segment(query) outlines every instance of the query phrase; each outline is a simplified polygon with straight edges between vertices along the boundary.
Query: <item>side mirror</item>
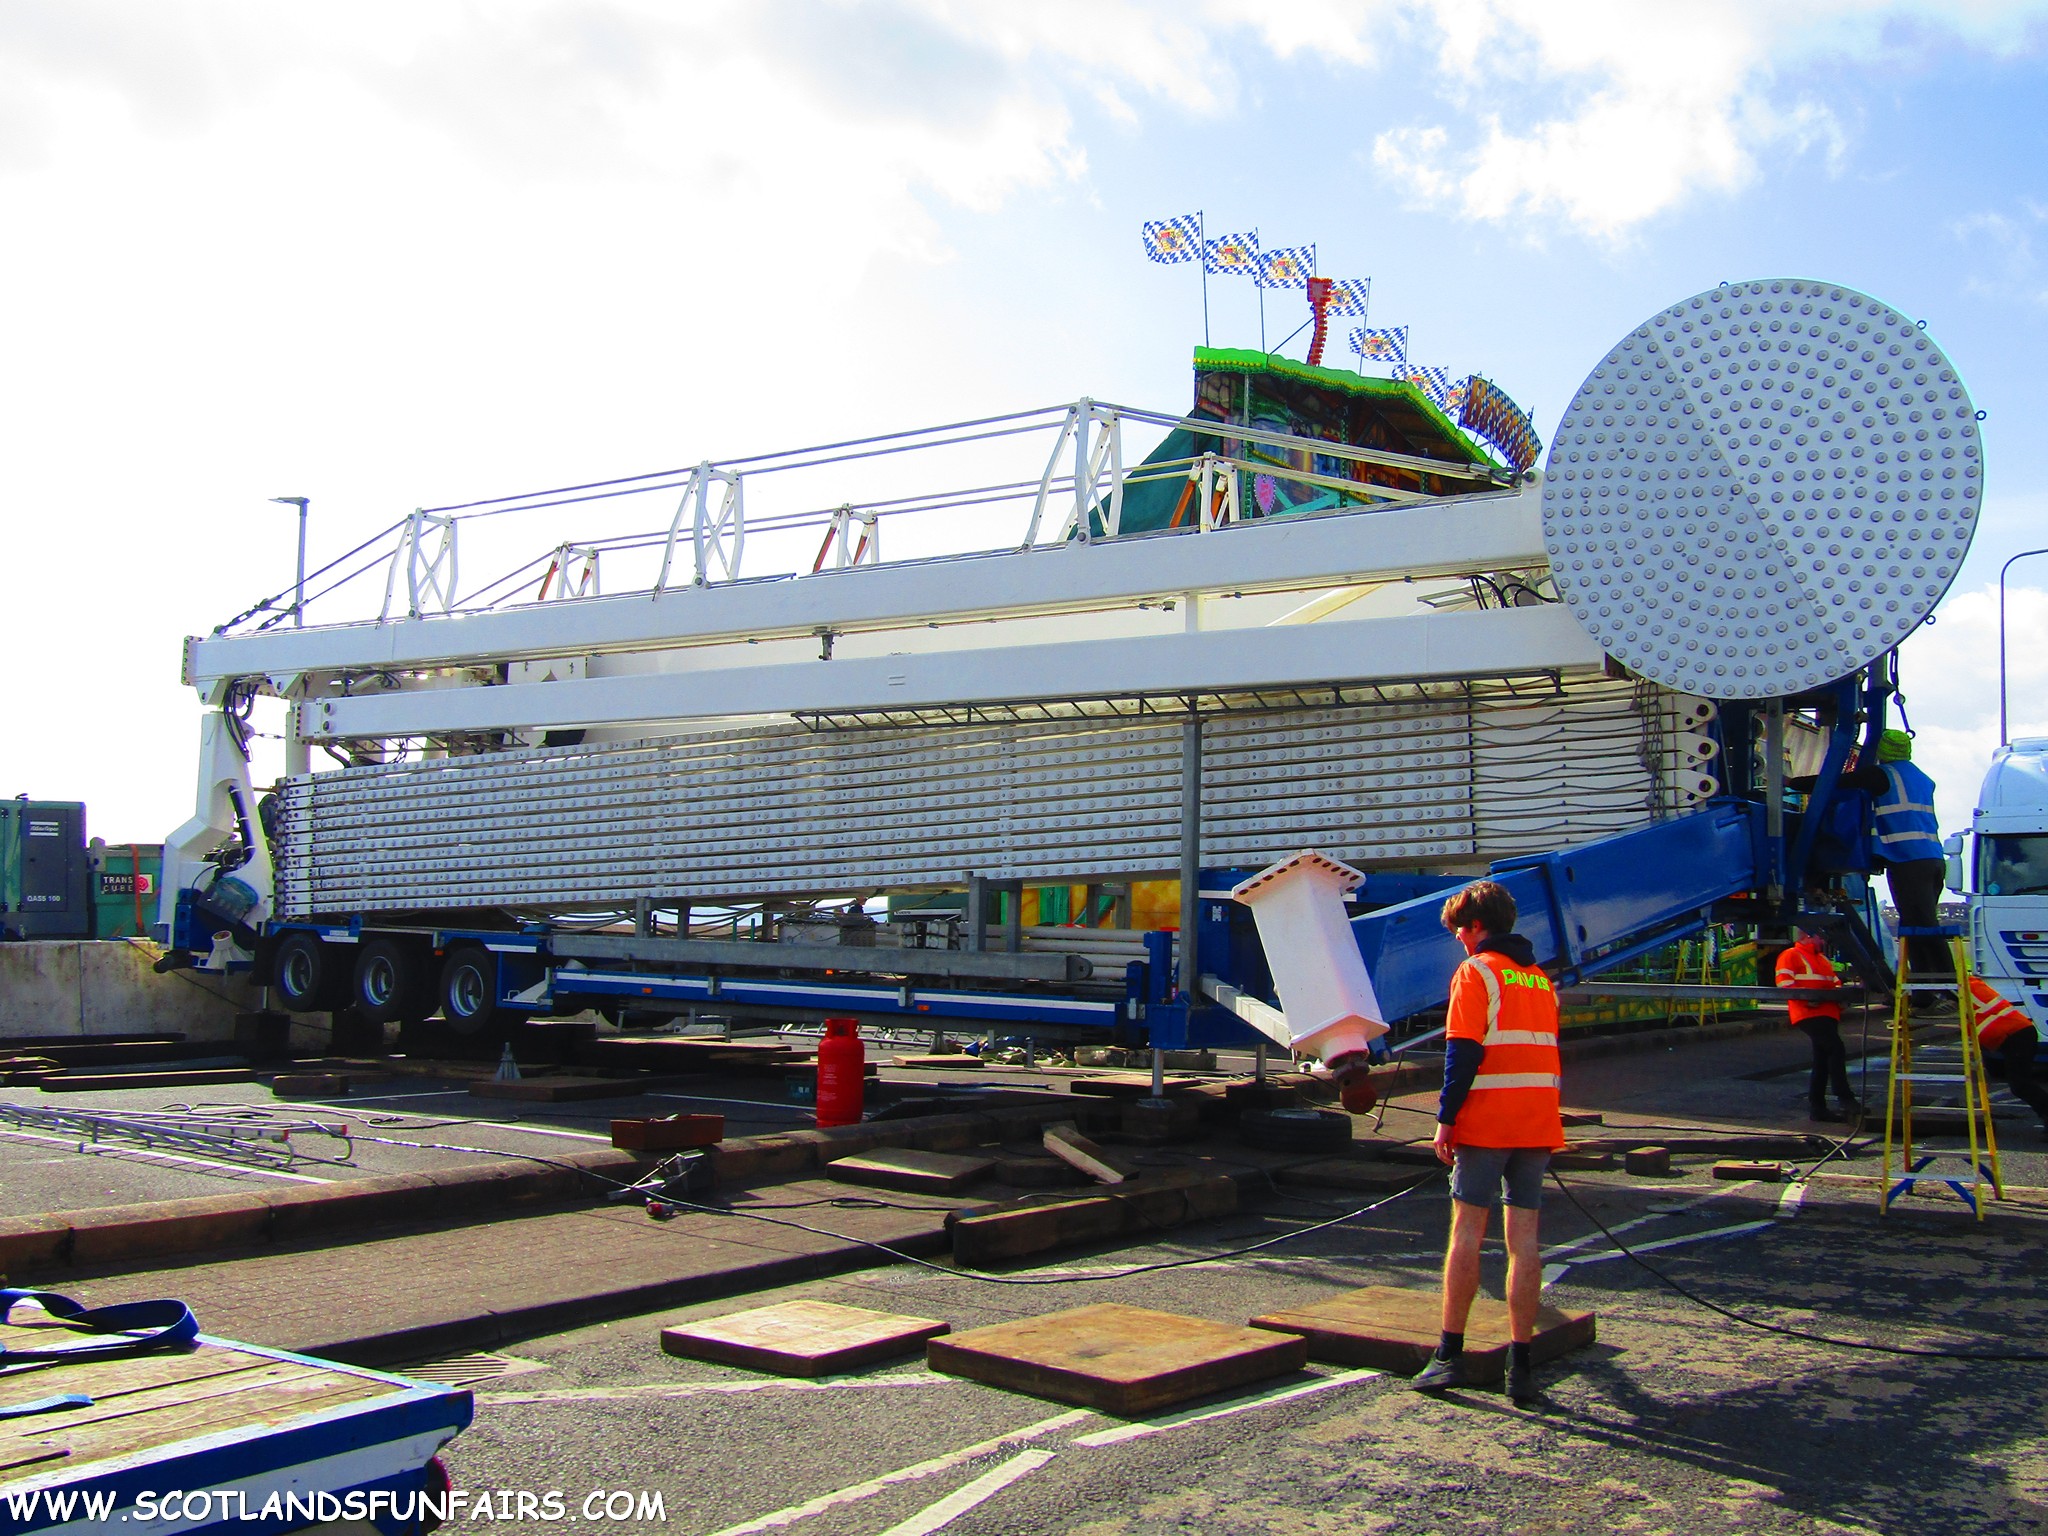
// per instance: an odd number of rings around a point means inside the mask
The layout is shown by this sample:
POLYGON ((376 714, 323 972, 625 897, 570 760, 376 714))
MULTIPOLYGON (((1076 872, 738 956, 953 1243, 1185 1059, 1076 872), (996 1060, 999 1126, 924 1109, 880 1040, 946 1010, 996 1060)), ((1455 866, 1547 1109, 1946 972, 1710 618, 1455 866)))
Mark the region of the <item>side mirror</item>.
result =
POLYGON ((1945 865, 1945 886, 1951 891, 1962 893, 1966 888, 1963 864, 1963 851, 1964 833, 1952 834, 1942 842, 1945 865))

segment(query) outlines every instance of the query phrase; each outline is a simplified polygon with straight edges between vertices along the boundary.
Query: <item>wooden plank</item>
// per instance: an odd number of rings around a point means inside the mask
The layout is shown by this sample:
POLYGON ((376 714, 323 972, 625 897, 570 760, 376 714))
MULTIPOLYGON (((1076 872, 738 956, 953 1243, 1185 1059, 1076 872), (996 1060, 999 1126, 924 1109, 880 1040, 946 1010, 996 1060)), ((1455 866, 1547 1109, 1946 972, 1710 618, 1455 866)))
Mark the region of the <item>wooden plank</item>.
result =
POLYGON ((725 1117, 721 1114, 694 1114, 681 1113, 670 1116, 640 1119, 613 1119, 610 1123, 611 1142, 615 1148, 643 1152, 664 1152, 684 1150, 715 1144, 724 1138, 725 1117))
POLYGON ((901 1055, 893 1057, 893 1064, 898 1067, 920 1070, 980 1070, 986 1065, 979 1056, 963 1052, 955 1053, 901 1055))
POLYGON ((244 1083, 255 1081, 255 1073, 248 1069, 223 1068, 179 1071, 143 1071, 85 1074, 70 1071, 41 1079, 40 1088, 45 1093, 59 1093, 131 1088, 179 1088, 244 1083))
POLYGON ((154 1411, 65 1427, 65 1437, 75 1465, 150 1452, 200 1435, 276 1426, 308 1414, 384 1395, 393 1390, 387 1383, 345 1379, 332 1372, 320 1372, 293 1383, 268 1383, 264 1391, 239 1391, 192 1402, 165 1405, 154 1411))
POLYGON ((950 1324, 939 1320, 885 1313, 823 1301, 801 1300, 661 1329, 661 1345, 667 1353, 785 1375, 811 1377, 831 1375, 917 1352, 927 1340, 950 1331, 950 1324))
POLYGON ((825 1165, 826 1176, 842 1181, 901 1190, 942 1194, 957 1192, 989 1174, 996 1160, 991 1156, 924 1151, 911 1148, 877 1148, 869 1152, 835 1159, 825 1165))
POLYGON ((926 1358, 933 1369, 1015 1391, 1081 1405, 1122 1416, 1142 1414, 1301 1369, 1309 1353, 1303 1338, 1110 1303, 1091 1306, 930 1340, 926 1358))
POLYGON ((0 1472, 62 1459, 71 1455, 68 1446, 46 1440, 42 1441, 24 1441, 9 1445, 0 1445, 0 1472))
MULTIPOLYGON (((1428 1362, 1441 1339, 1441 1299, 1438 1290, 1376 1286, 1350 1291, 1311 1305, 1253 1317, 1251 1327, 1295 1335, 1305 1340, 1311 1359, 1414 1375, 1428 1362)), ((1474 1381, 1498 1380, 1504 1373, 1510 1333, 1505 1302, 1482 1297, 1475 1299, 1465 1330, 1465 1361, 1474 1381)), ((1552 1360, 1595 1339, 1595 1313, 1568 1311, 1546 1305, 1539 1310, 1532 1351, 1535 1364, 1552 1360)))
MULTIPOLYGON (((1115 1073, 1072 1080, 1069 1090, 1074 1094, 1121 1098, 1135 1098, 1151 1096, 1152 1080, 1149 1073, 1115 1073)), ((1168 1094, 1193 1090, 1205 1085, 1202 1079, 1169 1075, 1164 1078, 1163 1091, 1168 1094)))
POLYGON ((1046 1150, 1065 1163, 1100 1183, 1110 1185, 1122 1183, 1131 1176, 1132 1168, 1107 1154, 1099 1145, 1083 1135, 1073 1122, 1068 1121, 1044 1128, 1041 1142, 1046 1150))

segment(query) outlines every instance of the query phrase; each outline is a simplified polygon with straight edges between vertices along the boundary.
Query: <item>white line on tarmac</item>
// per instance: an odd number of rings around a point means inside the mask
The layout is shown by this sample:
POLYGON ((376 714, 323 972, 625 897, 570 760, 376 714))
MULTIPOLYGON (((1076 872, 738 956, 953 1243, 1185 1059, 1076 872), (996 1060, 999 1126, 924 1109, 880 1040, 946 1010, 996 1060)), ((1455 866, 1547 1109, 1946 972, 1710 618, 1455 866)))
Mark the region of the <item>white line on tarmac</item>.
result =
POLYGON ((1040 1450, 1025 1450, 953 1493, 884 1532, 881 1536, 930 1536, 1020 1479, 1055 1459, 1053 1453, 1040 1450))
POLYGON ((803 1519, 869 1497, 895 1485, 927 1477, 1000 1450, 1044 1436, 1093 1416, 1089 1410, 1081 1409, 1063 1413, 1013 1431, 786 1508, 719 1532, 714 1536, 748 1536, 785 1527, 803 1519))
POLYGON ((269 1169, 254 1165, 213 1160, 137 1147, 130 1148, 16 1130, 0 1131, 1 1136, 52 1143, 78 1150, 150 1162, 165 1161, 298 1182, 324 1185, 336 1182, 330 1179, 269 1169))
MULTIPOLYGON (((1621 1233, 1667 1217, 1685 1213, 1718 1198, 1751 1188, 1756 1180, 1725 1185, 1684 1204, 1648 1214, 1607 1228, 1607 1233, 1621 1233)), ((1607 1241, 1607 1236, 1596 1228, 1595 1232, 1545 1248, 1542 1257, 1551 1259, 1599 1241, 1607 1241)))
POLYGON ((895 1377, 743 1382, 654 1383, 626 1387, 569 1389, 514 1393, 479 1392, 474 1400, 478 1406, 644 1399, 680 1399, 708 1395, 735 1395, 768 1392, 805 1392, 961 1385, 965 1379, 933 1374, 895 1377))
POLYGON ((1215 1408, 1188 1410, 1145 1422, 1127 1424, 1077 1437, 1072 1443, 1077 1446, 1102 1447, 1279 1403, 1381 1376, 1383 1372, 1372 1369, 1357 1369, 1303 1384, 1258 1394, 1215 1408))
MULTIPOLYGON (((1640 1254, 1759 1231, 1777 1225, 1779 1217, 1767 1218, 1632 1246, 1632 1253, 1640 1254)), ((1553 1267, 1560 1273, 1573 1267, 1625 1257, 1626 1255, 1619 1247, 1575 1258, 1567 1264, 1545 1268, 1545 1285, 1551 1283, 1553 1267)))

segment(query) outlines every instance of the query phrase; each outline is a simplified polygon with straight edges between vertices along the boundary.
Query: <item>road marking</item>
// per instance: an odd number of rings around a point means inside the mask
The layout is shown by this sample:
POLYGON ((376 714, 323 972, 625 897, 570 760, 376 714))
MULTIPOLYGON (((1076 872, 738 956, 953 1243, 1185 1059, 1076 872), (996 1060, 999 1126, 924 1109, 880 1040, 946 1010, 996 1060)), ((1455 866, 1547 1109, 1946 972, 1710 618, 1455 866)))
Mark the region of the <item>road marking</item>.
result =
POLYGON ((743 1382, 658 1383, 626 1387, 566 1389, 551 1391, 508 1393, 478 1392, 477 1406, 638 1399, 642 1398, 681 1399, 704 1395, 728 1395, 786 1391, 804 1392, 960 1385, 965 1379, 932 1374, 899 1377, 743 1382))
MULTIPOLYGON (((1772 1217, 1651 1242, 1633 1245, 1632 1253, 1640 1254, 1749 1233, 1775 1226, 1779 1218, 1772 1217)), ((1552 1283, 1552 1268, 1560 1274, 1572 1267, 1629 1256, 1620 1247, 1576 1258, 1563 1265, 1548 1267, 1545 1271, 1545 1285, 1552 1283)))
POLYGON ((1384 1372, 1373 1369, 1357 1369, 1307 1383, 1258 1394, 1215 1408, 1186 1410, 1146 1422, 1125 1424, 1077 1437, 1072 1444, 1094 1448, 1112 1445, 1166 1431, 1273 1405, 1323 1391, 1382 1376, 1384 1372))
POLYGON ((1055 1459, 1053 1453, 1040 1450, 1026 1450, 910 1518, 889 1528, 881 1536, 930 1536, 1010 1485, 1055 1459))
POLYGON ((325 1185, 337 1181, 309 1175, 290 1173, 249 1164, 220 1161, 143 1148, 127 1148, 106 1143, 82 1142, 76 1138, 64 1138, 17 1130, 0 1131, 3 1136, 51 1143, 83 1152, 88 1148, 94 1153, 155 1162, 165 1161, 239 1173, 246 1173, 289 1181, 325 1185))
POLYGON ((1603 1233, 1596 1228, 1594 1232, 1545 1248, 1542 1255, 1546 1259, 1551 1259, 1599 1241, 1607 1241, 1607 1234, 1618 1234, 1670 1216, 1683 1214, 1718 1198, 1753 1187, 1756 1181, 1752 1180, 1724 1186, 1678 1206, 1650 1213, 1610 1227, 1603 1233))
POLYGON ((993 1453, 1044 1436, 1093 1416, 1088 1409, 1065 1412, 1022 1428, 774 1512, 721 1531, 714 1536, 748 1536, 785 1527, 803 1519, 864 1499, 898 1484, 918 1480, 993 1453))

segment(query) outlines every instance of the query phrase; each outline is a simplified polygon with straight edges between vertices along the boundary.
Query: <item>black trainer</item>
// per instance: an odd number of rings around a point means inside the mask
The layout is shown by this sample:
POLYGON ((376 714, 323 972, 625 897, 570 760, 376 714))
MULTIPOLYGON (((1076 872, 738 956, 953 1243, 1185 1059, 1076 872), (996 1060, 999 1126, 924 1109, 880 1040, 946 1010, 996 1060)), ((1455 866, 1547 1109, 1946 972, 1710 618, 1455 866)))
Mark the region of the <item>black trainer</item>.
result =
POLYGON ((1463 1357, 1459 1355, 1446 1359, 1434 1356, 1421 1372, 1411 1379, 1408 1385, 1411 1390, 1432 1393, 1470 1384, 1463 1357))
POLYGON ((1525 1404, 1537 1401, 1540 1395, 1533 1379, 1533 1369, 1516 1363, 1510 1359, 1505 1380, 1505 1393, 1515 1404, 1525 1404))

